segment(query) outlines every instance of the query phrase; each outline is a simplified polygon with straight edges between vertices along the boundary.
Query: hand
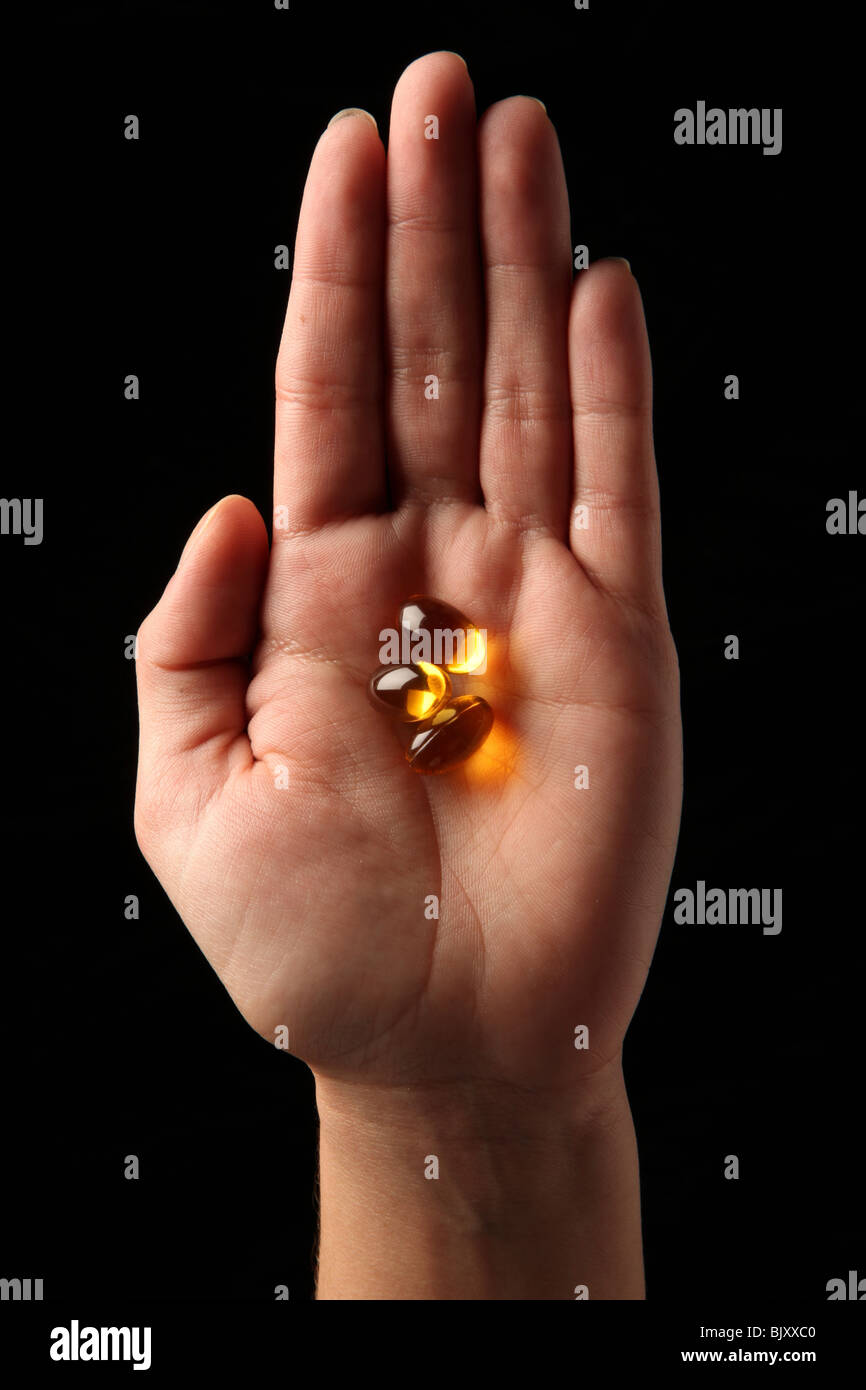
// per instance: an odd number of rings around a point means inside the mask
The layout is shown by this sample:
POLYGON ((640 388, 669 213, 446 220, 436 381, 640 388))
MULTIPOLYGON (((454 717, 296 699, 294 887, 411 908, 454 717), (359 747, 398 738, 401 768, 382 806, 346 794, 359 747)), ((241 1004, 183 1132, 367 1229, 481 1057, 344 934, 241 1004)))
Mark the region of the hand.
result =
POLYGON ((434 52, 409 66, 395 89, 387 158, 374 124, 359 112, 332 122, 315 148, 300 214, 289 303, 276 374, 275 508, 284 508, 269 551, 264 520, 242 496, 224 498, 194 533, 161 600, 141 626, 138 645, 141 739, 135 827, 142 851, 245 1018, 271 1042, 281 1024, 322 1087, 474 1086, 577 1098, 619 1065, 621 1045, 653 952, 674 856, 682 792, 677 663, 662 592, 657 484, 652 446, 650 358, 638 285, 623 262, 597 262, 573 282, 568 198, 556 133, 541 104, 521 96, 494 104, 476 124, 472 81, 458 56, 434 52), (408 768, 391 722, 368 704, 365 682, 378 663, 379 629, 393 627, 401 602, 419 591, 450 601, 490 634, 489 670, 466 685, 491 703, 497 720, 489 741, 462 769, 426 778, 408 768), (438 115, 439 139, 425 139, 425 117, 438 115), (589 1049, 574 1049, 577 1026, 589 1027, 589 1049), (424 915, 429 894, 439 897, 439 920, 424 915), (439 377, 439 399, 425 398, 428 375, 439 377), (588 768, 589 788, 575 789, 576 766, 588 768))
POLYGON ((676 663, 663 602, 647 344, 637 284, 623 263, 598 263, 572 283, 568 200, 556 134, 539 103, 523 97, 496 103, 479 122, 477 168, 472 84, 457 55, 434 53, 408 67, 395 90, 388 160, 372 122, 355 114, 327 128, 314 154, 300 216, 290 300, 277 370, 275 505, 289 509, 269 554, 265 525, 249 501, 226 497, 188 544, 177 572, 138 635, 142 739, 135 822, 141 846, 183 919, 245 1016, 269 1040, 286 1024, 292 1050, 321 1073, 390 1083, 471 1075, 534 1086, 575 1080, 574 1026, 590 1026, 589 1071, 617 1055, 652 955, 672 864, 681 798, 676 663), (489 672, 470 684, 492 704, 499 728, 468 765, 440 777, 422 777, 407 768, 392 724, 368 704, 365 682, 378 663, 379 634, 411 592, 428 592, 452 602, 491 634, 489 672), (439 114, 439 141, 424 139, 424 116, 439 114), (568 525, 573 505, 586 506, 586 530, 568 525), (439 375, 439 400, 424 398, 427 374, 439 375), (424 916, 429 894, 440 897, 439 921, 424 916), (589 788, 574 788, 576 765, 588 767, 589 788), (288 767, 288 789, 275 788, 276 765, 288 767))

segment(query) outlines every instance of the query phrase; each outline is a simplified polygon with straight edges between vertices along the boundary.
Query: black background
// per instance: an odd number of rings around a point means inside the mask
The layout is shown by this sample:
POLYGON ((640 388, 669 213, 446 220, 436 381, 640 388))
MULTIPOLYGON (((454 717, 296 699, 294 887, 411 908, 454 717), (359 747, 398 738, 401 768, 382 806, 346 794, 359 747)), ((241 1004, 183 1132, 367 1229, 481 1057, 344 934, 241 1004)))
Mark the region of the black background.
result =
POLYGON ((626 1045, 627 1077, 639 1139, 648 1299, 825 1303, 827 1279, 866 1269, 860 1174, 862 856, 862 537, 826 534, 826 501, 866 483, 855 423, 861 413, 859 345, 860 225, 852 209, 863 154, 845 6, 616 4, 492 3, 383 4, 223 4, 71 4, 43 9, 7 49, 7 76, 24 76, 5 169, 15 250, 6 259, 7 301, 23 289, 27 313, 8 337, 7 425, 23 424, 23 441, 4 452, 2 495, 46 499, 43 545, 0 538, 6 744, 3 811, 4 1218, 0 1275, 43 1277, 46 1299, 272 1300, 276 1283, 310 1298, 316 1115, 308 1069, 258 1038, 239 1016, 138 852, 131 826, 137 733, 133 667, 124 645, 161 593, 193 524, 224 493, 245 492, 270 517, 274 363, 290 277, 273 266, 275 244, 292 245, 307 163, 330 114, 348 104, 371 109, 386 137, 391 91, 404 65, 426 51, 452 47, 468 59, 479 109, 518 91, 540 96, 559 132, 572 203, 572 244, 629 258, 644 295, 654 362, 667 595, 682 668, 686 764, 683 828, 671 885, 782 887, 784 929, 677 927, 669 904, 654 965, 626 1045), (783 151, 676 146, 672 113, 701 99, 718 106, 783 107, 783 151), (126 374, 140 376, 142 400, 123 400, 126 374), (126 114, 140 116, 141 140, 122 138, 126 114), (723 659, 726 634, 739 634, 740 661, 723 659), (726 374, 740 376, 740 401, 723 399, 726 374), (139 1155, 141 1180, 124 1180, 123 1158, 139 1155), (728 1153, 740 1155, 740 1181, 722 1178, 728 1153), (125 895, 140 896, 141 920, 124 919, 125 895))

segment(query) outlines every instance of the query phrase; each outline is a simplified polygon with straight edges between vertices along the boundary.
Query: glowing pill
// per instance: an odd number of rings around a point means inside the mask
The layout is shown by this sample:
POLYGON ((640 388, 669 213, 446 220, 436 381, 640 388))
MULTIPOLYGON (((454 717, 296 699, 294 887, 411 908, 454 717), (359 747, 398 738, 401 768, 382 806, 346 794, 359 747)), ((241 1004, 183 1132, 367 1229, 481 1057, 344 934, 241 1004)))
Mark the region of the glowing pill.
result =
POLYGON ((425 774, 444 773, 464 762, 480 748, 490 733, 494 720, 493 711, 484 699, 474 696, 460 696, 446 701, 415 732, 406 753, 406 759, 415 771, 425 774))
POLYGON ((476 670, 483 664, 486 653, 484 634, 452 605, 426 595, 414 595, 401 607, 398 624, 409 639, 412 660, 417 661, 420 657, 453 673, 467 674, 476 670))
POLYGON ((451 683, 446 673, 433 665, 424 663, 381 667, 370 679, 368 688, 370 697, 375 706, 386 710, 400 720, 410 723, 423 720, 434 713, 451 694, 451 683))

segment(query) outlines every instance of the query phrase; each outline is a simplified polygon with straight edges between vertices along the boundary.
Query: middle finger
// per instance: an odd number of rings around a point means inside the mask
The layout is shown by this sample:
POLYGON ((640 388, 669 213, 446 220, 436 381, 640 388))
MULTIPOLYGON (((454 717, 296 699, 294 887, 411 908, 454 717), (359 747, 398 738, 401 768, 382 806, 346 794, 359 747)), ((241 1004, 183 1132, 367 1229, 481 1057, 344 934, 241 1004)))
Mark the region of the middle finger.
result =
POLYGON ((394 506, 406 501, 479 501, 478 458, 482 316, 480 260, 476 196, 476 122, 474 92, 464 61, 456 54, 436 51, 415 61, 401 75, 394 92, 387 159, 386 332, 389 398, 386 418, 389 480, 394 506))

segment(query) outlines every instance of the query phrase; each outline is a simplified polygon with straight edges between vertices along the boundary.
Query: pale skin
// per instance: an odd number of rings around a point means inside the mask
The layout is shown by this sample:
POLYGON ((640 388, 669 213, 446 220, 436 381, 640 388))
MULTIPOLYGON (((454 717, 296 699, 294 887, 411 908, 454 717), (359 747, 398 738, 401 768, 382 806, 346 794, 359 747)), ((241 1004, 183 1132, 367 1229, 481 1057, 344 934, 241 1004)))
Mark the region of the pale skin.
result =
POLYGON ((437 51, 409 65, 395 87, 387 152, 372 120, 358 111, 332 121, 313 152, 294 249, 292 283, 277 369, 273 540, 254 504, 237 494, 222 499, 192 534, 173 578, 139 631, 137 654, 141 732, 135 823, 139 844, 177 910, 247 1021, 273 1044, 286 1028, 290 1050, 312 1068, 320 1114, 320 1231, 318 1299, 556 1299, 644 1297, 635 1136, 622 1076, 621 1047, 652 958, 672 868, 682 799, 678 668, 662 590, 658 490, 652 438, 650 357, 639 288, 626 263, 600 260, 574 277, 567 189, 556 131, 540 103, 521 95, 495 103, 477 121, 471 78, 458 55, 437 51), (455 605, 489 633, 489 668, 460 687, 489 700, 497 719, 488 743, 461 769, 427 778, 408 768, 393 723, 368 702, 366 680, 378 664, 379 635, 411 593, 430 593, 455 605), (428 114, 439 116, 439 140, 423 136, 428 114), (439 377, 439 399, 424 395, 429 374, 439 377))

